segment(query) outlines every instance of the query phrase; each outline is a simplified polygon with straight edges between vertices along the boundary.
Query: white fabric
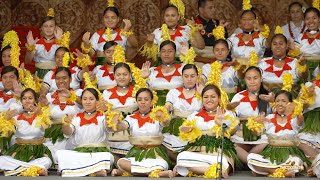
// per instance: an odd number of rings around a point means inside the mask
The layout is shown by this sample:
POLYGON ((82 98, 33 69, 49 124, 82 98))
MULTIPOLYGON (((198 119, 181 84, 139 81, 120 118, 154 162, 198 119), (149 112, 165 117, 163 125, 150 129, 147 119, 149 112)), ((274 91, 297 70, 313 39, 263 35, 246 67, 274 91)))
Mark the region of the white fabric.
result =
MULTIPOLYGON (((292 42, 299 36, 304 25, 304 21, 303 20, 300 27, 298 27, 292 22, 294 21, 290 21, 291 31, 293 35, 293 39, 291 36, 289 31, 289 27, 288 23, 281 27, 283 31, 285 36, 286 36, 286 38, 292 42)), ((306 29, 305 27, 304 32, 306 29)))
MULTIPOLYGON (((254 47, 248 46, 238 46, 239 38, 235 36, 238 34, 233 34, 227 39, 231 42, 232 46, 231 52, 233 56, 238 57, 244 57, 248 58, 250 54, 250 52, 254 51, 256 52, 258 56, 263 57, 266 48, 265 41, 266 41, 264 37, 262 37, 259 33, 259 38, 255 38, 253 41, 255 46, 254 47)), ((246 41, 245 43, 247 43, 246 41)))
POLYGON ((308 39, 302 39, 303 35, 304 34, 300 34, 296 39, 295 41, 297 42, 300 47, 300 52, 304 54, 307 54, 320 55, 320 39, 316 39, 310 44, 309 45, 308 39))
POLYGON ((50 158, 46 157, 44 157, 29 161, 30 162, 26 162, 20 161, 15 159, 10 156, 0 156, 0 169, 5 170, 5 176, 9 176, 16 175, 26 170, 30 167, 32 166, 36 166, 46 170, 49 168, 50 168, 51 164, 52 164, 50 158))
POLYGON ((14 118, 17 123, 17 126, 15 136, 17 138, 28 139, 32 139, 42 137, 44 136, 44 129, 35 127, 37 123, 38 119, 39 118, 35 118, 31 125, 26 121, 24 120, 19 120, 17 119, 19 115, 15 116, 14 118))
POLYGON ((320 107, 320 87, 316 86, 315 87, 315 92, 316 96, 314 104, 308 107, 306 108, 308 109, 305 109, 304 113, 308 112, 312 110, 320 107))
MULTIPOLYGON (((130 110, 129 112, 131 113, 139 108, 134 97, 131 97, 133 96, 127 98, 125 104, 122 104, 119 100, 118 98, 110 99, 110 97, 112 94, 112 92, 108 90, 104 90, 102 95, 104 100, 105 100, 109 103, 112 104, 112 108, 113 110, 122 109, 126 109, 130 110)), ((116 91, 118 96, 124 96, 127 94, 116 91)), ((127 111, 126 113, 128 113, 127 111)))
POLYGON ((23 109, 21 104, 16 98, 12 98, 10 99, 6 102, 4 102, 4 100, 1 96, 0 98, 0 112, 5 112, 9 110, 17 110, 18 112, 22 112, 23 109))
MULTIPOLYGON (((284 74, 289 73, 291 74, 294 82, 296 82, 299 80, 297 64, 297 59, 293 58, 289 58, 294 60, 288 63, 288 64, 291 68, 291 70, 284 70, 280 77, 279 77, 275 74, 276 73, 264 71, 271 66, 269 65, 271 64, 266 63, 266 61, 272 59, 272 57, 267 57, 269 58, 265 58, 260 61, 259 60, 258 67, 261 68, 263 70, 262 79, 263 77, 263 82, 270 83, 281 83, 283 82, 282 78, 284 74)), ((283 69, 281 68, 279 68, 274 65, 273 64, 273 70, 275 71, 279 71, 283 69)))
POLYGON ((316 178, 320 178, 320 154, 318 154, 314 160, 312 166, 313 173, 318 177, 316 178))
POLYGON ((3 84, 0 78, 0 90, 3 90, 4 88, 3 84))
MULTIPOLYGON (((183 85, 182 76, 182 70, 184 65, 182 64, 180 68, 178 68, 178 70, 180 74, 180 76, 173 76, 170 82, 163 78, 157 78, 156 76, 158 75, 158 71, 155 70, 156 67, 152 67, 150 68, 151 74, 150 74, 148 83, 150 87, 156 90, 174 89, 179 87, 183 85)), ((163 73, 164 76, 168 76, 174 74, 175 70, 169 73, 163 73)))
POLYGON ((35 52, 34 59, 35 63, 46 62, 48 61, 55 62, 55 54, 56 50, 61 46, 54 43, 48 53, 43 44, 36 44, 35 47, 35 52))
MULTIPOLYGON (((221 73, 221 80, 220 84, 222 87, 223 88, 233 88, 237 86, 238 84, 237 71, 233 68, 235 67, 230 66, 227 70, 221 73)), ((202 68, 202 74, 205 78, 207 82, 209 76, 211 72, 211 64, 205 64, 202 68)))
MULTIPOLYGON (((90 39, 90 43, 92 44, 93 49, 97 52, 103 52, 103 47, 106 42, 108 39, 107 35, 105 34, 102 35, 103 39, 107 40, 104 42, 102 42, 98 43, 100 36, 97 32, 95 32, 90 39)), ((127 42, 127 38, 125 36, 121 35, 120 35, 122 39, 122 41, 116 40, 118 41, 114 41, 118 44, 125 50, 126 48, 127 42)), ((119 33, 114 33, 112 34, 111 35, 111 39, 114 40, 115 38, 118 34, 119 33)))
MULTIPOLYGON (((123 160, 130 161, 131 163, 131 173, 149 173, 154 170, 164 170, 162 171, 168 170, 168 163, 164 160, 162 158, 150 159, 143 159, 143 160, 139 162, 140 161, 135 161, 135 157, 130 157, 132 158, 122 158, 119 160, 123 160)), ((118 166, 119 168, 119 163, 118 166)))
MULTIPOLYGON (((272 136, 273 137, 279 138, 283 138, 287 137, 288 139, 295 138, 299 132, 303 127, 303 125, 301 126, 300 127, 297 123, 297 118, 292 118, 294 119, 291 119, 290 123, 293 129, 294 130, 287 130, 289 129, 281 130, 276 133, 275 130, 276 129, 275 125, 271 122, 266 122, 265 125, 265 132, 268 137, 272 136)), ((276 116, 273 114, 269 114, 266 118, 270 120, 274 118, 276 116)), ((286 123, 282 124, 277 123, 281 126, 283 127, 287 124, 286 123)))
MULTIPOLYGON (((181 30, 180 29, 180 34, 181 32, 182 36, 176 36, 174 40, 176 47, 176 56, 178 57, 180 53, 181 42, 182 43, 183 43, 189 48, 190 33, 190 29, 191 30, 189 26, 180 26, 185 29, 181 30)), ((160 28, 156 28, 153 33, 155 36, 154 40, 154 44, 158 45, 159 48, 162 41, 163 41, 162 37, 162 33, 160 28)))
MULTIPOLYGON (((55 73, 51 70, 44 76, 43 82, 48 88, 48 90, 50 93, 58 89, 56 83, 55 79, 52 79, 52 75, 55 73)), ((80 83, 82 79, 81 77, 80 79, 80 74, 81 70, 77 67, 76 66, 72 67, 72 71, 73 70, 77 71, 71 75, 72 81, 70 83, 70 88, 76 90, 80 88, 80 83)))
MULTIPOLYGON (((103 78, 103 75, 105 71, 100 69, 103 66, 99 65, 95 67, 92 72, 96 77, 98 80, 98 87, 99 91, 100 89, 101 91, 103 87, 113 88, 112 87, 116 86, 116 82, 109 77, 111 76, 104 76, 103 78)), ((109 72, 109 74, 113 74, 113 72, 109 72)))

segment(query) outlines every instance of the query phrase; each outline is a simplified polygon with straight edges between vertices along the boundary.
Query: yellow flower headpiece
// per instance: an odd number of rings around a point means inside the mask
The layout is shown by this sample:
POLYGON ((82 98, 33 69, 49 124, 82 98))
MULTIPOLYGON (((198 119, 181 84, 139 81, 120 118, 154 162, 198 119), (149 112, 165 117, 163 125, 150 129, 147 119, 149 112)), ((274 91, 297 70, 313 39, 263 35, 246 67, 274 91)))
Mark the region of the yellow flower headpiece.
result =
POLYGON ((107 2, 107 6, 110 7, 115 7, 114 2, 114 0, 108 0, 107 2))
POLYGON ((11 30, 4 34, 3 41, 2 43, 1 50, 5 47, 9 45, 11 46, 14 45, 18 45, 19 43, 19 38, 17 34, 18 33, 13 30, 11 30))
POLYGON ((257 66, 259 58, 259 57, 255 51, 251 51, 249 57, 249 62, 246 66, 246 67, 243 72, 244 72, 251 66, 257 66))
POLYGON ((283 30, 280 26, 276 26, 276 28, 274 32, 274 34, 284 34, 283 30))
POLYGON ((71 32, 67 31, 65 32, 64 32, 61 38, 58 43, 60 46, 65 47, 68 49, 69 49, 70 41, 70 33, 71 32))
POLYGON ((113 62, 116 64, 121 62, 125 63, 126 62, 125 53, 125 52, 122 47, 118 44, 119 45, 116 45, 113 56, 113 62))
POLYGON ((69 52, 65 52, 63 56, 62 62, 62 66, 68 68, 69 66, 69 62, 71 61, 71 57, 69 52))
POLYGON ((55 15, 54 9, 53 8, 49 8, 47 14, 48 17, 54 17, 55 15))
POLYGON ((32 75, 28 70, 24 70, 24 77, 21 82, 24 86, 23 85, 24 89, 30 88, 36 91, 37 92, 41 91, 40 90, 39 85, 37 85, 38 81, 35 81, 32 75))
POLYGON ((171 37, 169 33, 169 29, 167 25, 165 24, 163 24, 161 28, 162 37, 162 41, 161 42, 168 40, 171 40, 171 37))
POLYGON ((320 10, 320 1, 318 0, 313 0, 312 6, 315 8, 318 8, 316 9, 320 10))
POLYGON ((250 0, 243 0, 242 6, 243 4, 243 10, 251 10, 252 6, 250 2, 250 0))
POLYGON ((169 3, 169 4, 174 6, 177 7, 178 11, 179 16, 180 14, 181 19, 184 19, 185 11, 185 6, 182 0, 170 0, 169 3))
POLYGON ((83 73, 83 77, 85 84, 85 89, 90 88, 92 88, 96 90, 98 94, 99 98, 99 100, 102 100, 102 96, 101 93, 97 88, 96 84, 95 84, 91 81, 90 76, 87 72, 85 72, 83 73))
POLYGON ((180 59, 182 63, 183 62, 185 64, 194 64, 194 60, 196 56, 196 54, 192 46, 188 51, 186 55, 180 55, 180 59))
POLYGON ((292 74, 288 73, 285 73, 282 78, 283 84, 282 90, 284 90, 290 92, 292 88, 293 82, 294 84, 292 74))
POLYGON ((216 40, 221 39, 225 39, 225 28, 222 26, 217 26, 217 27, 213 29, 212 33, 216 40))

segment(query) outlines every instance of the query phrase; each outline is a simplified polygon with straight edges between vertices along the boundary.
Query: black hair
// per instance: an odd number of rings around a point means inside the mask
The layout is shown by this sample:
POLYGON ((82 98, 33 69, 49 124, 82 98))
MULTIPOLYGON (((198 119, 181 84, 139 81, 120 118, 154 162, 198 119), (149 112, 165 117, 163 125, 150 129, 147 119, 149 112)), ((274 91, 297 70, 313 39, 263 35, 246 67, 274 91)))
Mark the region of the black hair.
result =
POLYGON ((174 42, 170 40, 167 40, 163 41, 160 45, 160 50, 166 45, 170 44, 174 49, 176 52, 176 46, 174 42))
POLYGON ((206 3, 209 1, 214 1, 212 0, 198 0, 198 10, 201 6, 202 8, 205 7, 206 3))
POLYGON ((83 96, 86 91, 88 91, 93 94, 97 101, 99 101, 99 95, 97 90, 93 88, 88 88, 84 89, 81 95, 81 100, 83 96))
POLYGON ((301 3, 299 2, 293 2, 289 5, 288 9, 290 12, 290 10, 293 6, 298 5, 301 9, 303 7, 301 3))
POLYGON ((229 51, 229 45, 227 41, 223 39, 219 39, 215 41, 214 41, 213 45, 213 49, 214 49, 216 45, 220 43, 225 45, 229 51))
POLYGON ((120 14, 118 8, 114 7, 107 7, 104 11, 103 15, 105 15, 107 11, 109 11, 114 12, 117 16, 118 18, 120 14))
POLYGON ((104 51, 115 45, 116 45, 118 44, 114 41, 109 41, 105 43, 103 47, 103 49, 104 51))
POLYGON ((254 15, 254 19, 256 19, 256 13, 252 10, 245 10, 241 13, 240 18, 242 18, 246 13, 250 13, 254 15))
POLYGON ((287 95, 287 97, 289 101, 289 102, 293 102, 293 98, 292 93, 289 92, 285 90, 281 90, 279 91, 275 94, 275 98, 278 98, 276 97, 282 94, 284 94, 286 97, 287 95))
POLYGON ((196 66, 197 65, 191 64, 188 64, 184 65, 184 66, 182 70, 182 74, 183 74, 185 70, 192 69, 194 69, 197 75, 198 75, 198 70, 196 66))
POLYGON ((165 7, 163 13, 168 9, 171 8, 177 9, 176 10, 178 14, 179 15, 180 15, 179 12, 178 8, 176 6, 172 5, 169 5, 165 7))
POLYGON ((128 64, 127 63, 119 62, 121 63, 117 63, 114 67, 114 72, 115 74, 116 70, 122 67, 126 68, 129 72, 130 74, 131 72, 131 70, 128 64))
POLYGON ((55 18, 53 17, 47 16, 43 18, 42 21, 41 26, 46 22, 52 20, 56 23, 55 18))
POLYGON ((0 56, 1 61, 0 62, 0 67, 5 65, 2 63, 2 55, 5 50, 10 49, 12 48, 10 47, 12 46, 9 45, 5 46, 5 47, 1 49, 0 56))
POLYGON ((35 102, 38 103, 38 96, 36 92, 34 92, 36 91, 31 88, 26 88, 26 89, 22 91, 20 98, 21 102, 23 97, 27 92, 31 92, 33 95, 35 99, 35 102))
POLYGON ((56 55, 59 50, 62 50, 66 52, 70 52, 68 48, 61 46, 60 47, 56 49, 55 54, 56 55))
POLYGON ((304 19, 308 13, 312 12, 316 13, 319 18, 320 16, 320 12, 317 8, 311 7, 309 7, 309 9, 308 7, 304 13, 304 19))
MULTIPOLYGON (((259 98, 259 95, 262 94, 268 95, 268 91, 264 88, 262 83, 261 83, 257 98, 258 106, 259 113, 265 112, 263 113, 267 114, 267 111, 269 104, 268 102, 259 98)), ((254 66, 250 66, 245 72, 245 74, 250 71, 253 70, 257 71, 257 73, 258 71, 262 79, 262 70, 258 67, 254 66)))
POLYGON ((3 75, 10 72, 14 72, 15 76, 16 74, 17 79, 19 79, 19 75, 18 70, 14 67, 10 65, 11 66, 7 66, 3 67, 1 74, 1 77, 3 77, 3 75))
POLYGON ((287 44, 287 40, 286 36, 285 36, 282 34, 276 34, 272 37, 271 42, 275 39, 275 38, 280 37, 284 39, 286 44, 287 44))
POLYGON ((153 99, 153 95, 152 91, 148 88, 141 88, 137 91, 136 95, 135 99, 136 97, 136 101, 137 99, 139 94, 143 92, 148 92, 150 95, 152 101, 153 99))
POLYGON ((71 72, 69 68, 65 67, 58 67, 55 73, 56 76, 59 72, 63 71, 67 72, 69 78, 71 78, 71 72))
POLYGON ((216 86, 212 84, 209 84, 205 86, 202 91, 201 96, 203 97, 205 92, 209 90, 212 90, 213 89, 217 94, 219 98, 221 97, 221 93, 219 88, 216 86))

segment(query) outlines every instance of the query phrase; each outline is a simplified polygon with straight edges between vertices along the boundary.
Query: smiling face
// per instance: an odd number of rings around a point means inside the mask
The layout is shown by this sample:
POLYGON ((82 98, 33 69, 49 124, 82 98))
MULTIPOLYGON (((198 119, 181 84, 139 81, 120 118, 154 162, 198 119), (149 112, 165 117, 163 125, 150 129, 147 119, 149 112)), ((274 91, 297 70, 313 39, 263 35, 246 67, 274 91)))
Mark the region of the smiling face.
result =
POLYGON ((45 22, 44 22, 41 27, 41 30, 44 36, 44 37, 49 38, 53 36, 54 36, 54 31, 56 27, 55 22, 54 20, 49 20, 45 22))
POLYGON ((81 100, 83 107, 86 112, 94 112, 96 110, 96 106, 98 101, 96 98, 90 91, 87 90, 83 92, 81 100))
POLYGON ((118 24, 120 19, 117 15, 117 14, 112 11, 108 10, 108 12, 107 10, 103 17, 103 21, 106 28, 110 28, 115 29, 117 25, 118 24))
POLYGON ((139 111, 139 112, 144 114, 150 112, 150 111, 152 104, 152 99, 150 93, 148 91, 144 91, 139 94, 138 95, 136 100, 138 105, 139 111))
POLYGON ((11 61, 10 56, 11 58, 11 51, 10 53, 11 48, 7 49, 2 52, 2 58, 1 56, 2 62, 2 63, 4 66, 8 66, 11 65, 11 61))
POLYGON ((195 70, 196 69, 190 68, 192 69, 187 69, 183 71, 182 76, 184 86, 188 88, 192 88, 195 87, 197 80, 197 74, 195 70))
POLYGON ((219 60, 225 60, 227 57, 229 53, 229 48, 223 43, 219 43, 215 45, 213 51, 214 54, 216 59, 219 60))
POLYGON ((286 106, 287 106, 289 102, 289 98, 284 94, 282 94, 278 95, 275 99, 276 105, 276 111, 280 114, 284 114, 286 110, 286 106))
POLYGON ((308 29, 311 30, 318 30, 319 28, 320 18, 315 12, 311 11, 309 12, 305 15, 305 23, 308 29))
POLYGON ((253 31, 254 29, 254 22, 255 18, 253 13, 249 11, 245 13, 244 13, 241 18, 240 21, 241 28, 246 31, 253 31))
POLYGON ((286 56, 286 51, 288 47, 287 43, 286 42, 286 41, 283 36, 275 36, 277 37, 273 38, 271 45, 271 49, 273 53, 273 56, 279 58, 284 58, 282 57, 286 56))
POLYGON ((26 109, 27 111, 31 109, 29 108, 33 105, 35 105, 36 101, 34 95, 31 91, 26 91, 28 92, 25 92, 23 96, 21 98, 22 105, 25 111, 26 109))
POLYGON ((118 67, 114 73, 114 78, 118 86, 124 87, 129 85, 131 77, 131 75, 128 69, 124 67, 120 67, 119 69, 118 67))
POLYGON ((59 90, 60 89, 68 89, 70 88, 71 76, 70 78, 67 72, 63 70, 63 71, 58 72, 55 77, 56 84, 59 90))
POLYGON ((175 52, 176 54, 174 47, 170 44, 166 44, 168 45, 165 45, 161 48, 160 53, 160 57, 163 63, 166 64, 172 64, 174 62, 175 56, 175 52))
POLYGON ((210 89, 208 90, 203 94, 203 98, 202 102, 204 107, 205 107, 206 110, 211 111, 216 110, 217 106, 218 108, 219 102, 219 98, 220 98, 214 89, 210 89))
POLYGON ((252 92, 257 92, 259 91, 261 86, 262 80, 261 74, 255 69, 250 69, 252 70, 247 71, 245 75, 245 79, 246 85, 248 90, 252 92))
POLYGON ((59 49, 55 54, 55 60, 57 67, 61 67, 62 65, 62 63, 63 57, 66 52, 64 49, 59 49))
POLYGON ((18 78, 13 71, 9 71, 11 72, 8 72, 2 75, 2 81, 4 88, 4 89, 9 90, 13 90, 13 82, 19 81, 18 80, 18 78))
POLYGON ((165 25, 166 23, 169 28, 175 28, 178 24, 178 20, 179 22, 180 17, 176 8, 172 7, 168 7, 165 11, 164 15, 164 19, 165 25))

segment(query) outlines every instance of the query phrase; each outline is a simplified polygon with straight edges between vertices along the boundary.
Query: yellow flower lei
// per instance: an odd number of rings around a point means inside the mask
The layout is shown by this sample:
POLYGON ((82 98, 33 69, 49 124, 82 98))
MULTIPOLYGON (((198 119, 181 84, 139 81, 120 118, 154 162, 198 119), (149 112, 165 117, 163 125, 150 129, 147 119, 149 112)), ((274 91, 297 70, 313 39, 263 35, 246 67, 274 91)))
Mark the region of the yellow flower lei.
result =
POLYGON ((145 44, 139 49, 139 53, 143 56, 148 57, 146 58, 153 60, 151 61, 156 62, 158 53, 158 46, 156 44, 152 43, 152 46, 149 46, 147 43, 145 44))
POLYGON ((94 64, 91 60, 90 56, 88 54, 84 54, 82 58, 78 57, 77 58, 77 66, 83 68, 90 66, 94 64))
POLYGON ((66 122, 66 120, 67 116, 63 116, 62 119, 62 124, 65 125, 70 125, 72 123, 66 122))
POLYGON ((320 80, 320 73, 316 76, 316 80, 320 80))
POLYGON ((220 62, 216 61, 214 62, 210 65, 211 69, 210 74, 208 76, 208 80, 206 84, 206 85, 209 84, 215 84, 213 85, 219 86, 221 81, 221 77, 222 71, 221 73, 222 64, 220 62))
POLYGON ((216 179, 214 178, 219 178, 220 176, 220 164, 216 163, 214 163, 210 165, 209 169, 205 172, 203 177, 205 178, 216 179))
POLYGON ((134 176, 132 174, 126 171, 125 170, 122 174, 123 177, 129 177, 134 176))
MULTIPOLYGON (((105 113, 105 114, 107 121, 107 127, 110 128, 112 128, 115 132, 117 129, 117 124, 114 124, 112 120, 119 112, 114 111, 110 110, 105 113)), ((119 121, 121 122, 124 118, 122 114, 120 112, 119 121)))
POLYGON ((268 38, 270 33, 270 29, 268 25, 266 24, 264 24, 264 31, 260 32, 260 33, 264 38, 268 38))
POLYGON ((58 44, 63 47, 67 47, 65 48, 69 49, 70 39, 70 33, 71 32, 67 31, 65 32, 64 32, 60 40, 58 40, 57 44, 58 44))
MULTIPOLYGON (((231 137, 231 132, 234 131, 238 124, 238 120, 235 118, 229 115, 226 115, 224 119, 227 120, 231 120, 231 124, 229 129, 225 131, 224 136, 224 137, 229 138, 231 137)), ((215 134, 216 138, 217 138, 221 137, 222 131, 222 127, 219 125, 215 124, 210 130, 215 134)))
POLYGON ((20 62, 19 58, 20 54, 20 48, 18 44, 14 44, 12 45, 11 46, 10 55, 11 59, 10 57, 11 61, 11 65, 15 67, 15 68, 19 68, 20 62))
POLYGON ((283 30, 280 26, 276 26, 276 30, 275 28, 274 34, 284 34, 284 32, 283 30))
POLYGON ((149 173, 148 177, 151 178, 159 178, 160 177, 159 174, 162 170, 158 169, 154 170, 153 170, 149 173))
POLYGON ((13 30, 11 30, 4 34, 3 40, 1 48, 1 50, 5 47, 9 45, 11 46, 14 45, 18 45, 19 43, 19 38, 17 32, 13 30))
POLYGON ((179 15, 180 15, 181 19, 184 19, 185 12, 185 8, 184 4, 182 0, 170 0, 169 3, 169 4, 174 6, 177 7, 179 15))
POLYGON ((71 93, 70 97, 65 100, 68 102, 75 102, 77 98, 77 97, 74 90, 71 90, 70 93, 71 93))
POLYGON ((131 31, 123 31, 122 29, 121 34, 122 35, 127 38, 134 34, 133 31, 129 30, 131 31))
POLYGON ((15 133, 16 131, 15 126, 17 126, 17 125, 16 121, 12 118, 9 120, 8 120, 5 118, 6 114, 6 112, 2 112, 1 114, 0 112, 0 137, 8 137, 10 135, 10 131, 11 132, 15 133))
POLYGON ((306 104, 310 106, 311 106, 315 103, 316 95, 312 95, 310 96, 308 89, 305 85, 302 84, 301 87, 300 94, 298 98, 298 101, 304 104, 306 104))
POLYGON ((102 100, 103 98, 100 91, 98 90, 95 84, 94 85, 90 78, 90 75, 86 72, 84 72, 83 75, 83 79, 85 83, 85 88, 91 88, 95 89, 98 93, 99 100, 102 100))
POLYGON ((299 74, 304 73, 305 73, 307 69, 307 65, 306 64, 302 65, 298 62, 296 62, 296 66, 298 70, 298 72, 299 74))
POLYGON ((187 26, 189 26, 191 28, 190 33, 190 41, 194 40, 193 39, 193 37, 194 33, 195 33, 202 29, 203 26, 199 24, 187 24, 187 26))
POLYGON ((255 120, 256 117, 250 117, 247 122, 246 125, 249 130, 254 132, 258 134, 259 135, 263 132, 264 128, 264 124, 262 123, 260 123, 256 121, 255 120))
POLYGON ((112 41, 112 39, 111 35, 112 29, 110 28, 106 28, 105 33, 107 37, 107 41, 112 41))
POLYGON ((25 43, 25 46, 28 52, 33 52, 35 49, 35 45, 30 45, 27 43, 25 43))
POLYGON ((38 115, 37 120, 35 127, 40 128, 41 126, 45 129, 47 129, 52 123, 50 119, 50 111, 49 106, 44 106, 40 108, 42 113, 38 115))
POLYGON ((152 109, 150 113, 150 117, 151 119, 156 121, 163 122, 167 121, 170 117, 170 116, 166 108, 162 106, 156 106, 156 107, 152 109), (158 116, 156 116, 156 114, 159 110, 160 111, 164 114, 164 117, 162 118, 158 116))
POLYGON ((221 39, 225 39, 225 28, 219 25, 218 27, 217 25, 217 27, 213 29, 212 33, 216 40, 221 39))
POLYGON ((81 44, 81 48, 83 53, 86 54, 90 53, 90 52, 92 48, 92 44, 90 42, 90 45, 87 49, 85 46, 83 41, 81 44))
POLYGON ((68 68, 69 66, 70 58, 71 60, 70 53, 69 52, 65 52, 63 56, 62 62, 62 66, 68 68))
POLYGON ((186 55, 180 55, 180 59, 182 63, 183 62, 185 64, 194 64, 194 59, 196 56, 196 54, 193 47, 191 47, 188 51, 186 55))
POLYGON ((294 100, 293 103, 294 101, 295 107, 293 112, 293 116, 291 117, 295 117, 299 116, 303 114, 303 104, 298 100, 294 100))
POLYGON ((312 6, 315 8, 318 8, 316 9, 320 10, 320 1, 318 0, 313 0, 312 6))
POLYGON ((184 120, 183 124, 179 127, 191 127, 191 131, 186 133, 187 132, 183 132, 180 130, 179 134, 179 138, 182 140, 187 141, 191 143, 195 142, 198 139, 202 136, 202 131, 198 128, 196 124, 196 120, 194 119, 195 120, 188 121, 184 120))
POLYGON ((249 57, 249 62, 246 66, 246 67, 243 72, 247 71, 245 70, 247 69, 251 66, 257 66, 259 58, 259 57, 255 51, 251 51, 249 57))
POLYGON ((289 49, 288 55, 289 57, 298 58, 300 55, 300 49, 291 49, 290 51, 289 49))
POLYGON ((168 40, 171 40, 171 35, 170 37, 168 26, 165 24, 163 24, 161 28, 162 38, 161 42, 168 40))
POLYGON ((251 3, 250 5, 250 0, 243 0, 242 6, 243 4, 243 10, 250 10, 252 7, 251 3))
POLYGON ((294 84, 292 74, 288 73, 285 73, 282 78, 283 84, 282 90, 284 90, 290 92, 292 88, 293 82, 294 84))
POLYGON ((19 174, 18 176, 30 177, 34 177, 39 176, 39 173, 38 172, 43 169, 37 166, 32 166, 30 167, 19 174))
POLYGON ((121 62, 125 63, 126 62, 125 53, 122 47, 118 44, 119 45, 116 45, 113 56, 113 62, 116 64, 121 62))
POLYGON ((269 175, 268 176, 268 177, 277 178, 285 178, 285 175, 284 175, 287 171, 288 173, 288 170, 284 168, 277 168, 274 173, 273 173, 269 175))
POLYGON ((54 9, 53 8, 49 8, 47 14, 48 17, 54 17, 55 15, 54 9))

